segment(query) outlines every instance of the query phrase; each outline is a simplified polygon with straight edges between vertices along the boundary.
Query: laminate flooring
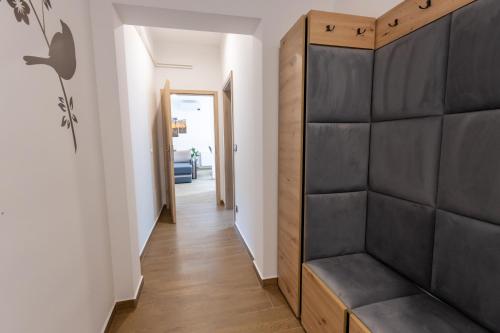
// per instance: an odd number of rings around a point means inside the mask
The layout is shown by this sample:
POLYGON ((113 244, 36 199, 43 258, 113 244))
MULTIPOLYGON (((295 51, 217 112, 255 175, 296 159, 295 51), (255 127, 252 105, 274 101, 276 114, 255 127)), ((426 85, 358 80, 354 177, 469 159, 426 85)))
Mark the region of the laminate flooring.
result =
POLYGON ((234 226, 232 212, 215 207, 215 192, 207 192, 177 197, 177 225, 170 224, 165 215, 161 216, 142 259, 142 272, 144 276, 144 287, 136 309, 126 309, 116 313, 110 327, 110 332, 135 332, 139 333, 174 332, 187 332, 191 333, 204 332, 280 332, 289 333, 304 332, 276 286, 261 287, 256 276, 251 259, 234 226))

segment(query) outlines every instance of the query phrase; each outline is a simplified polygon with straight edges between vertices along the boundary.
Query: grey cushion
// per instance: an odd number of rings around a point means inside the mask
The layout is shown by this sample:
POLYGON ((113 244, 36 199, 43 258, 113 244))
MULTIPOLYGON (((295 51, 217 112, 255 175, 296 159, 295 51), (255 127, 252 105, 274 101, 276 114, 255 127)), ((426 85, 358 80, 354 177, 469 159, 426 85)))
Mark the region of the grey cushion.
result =
POLYGON ((435 209, 395 198, 370 192, 368 202, 368 213, 366 243, 367 252, 384 262, 399 272, 426 288, 430 288, 435 219, 435 209))
POLYGON ((453 13, 451 33, 448 77, 446 102, 448 112, 458 112, 500 108, 500 42, 500 23, 500 0, 481 0, 473 3, 453 13))
POLYGON ((446 16, 376 51, 375 56, 375 63, 373 99, 373 120, 385 120, 444 114, 444 101, 446 78, 450 16, 446 16))
POLYGON ((352 308, 374 303, 393 298, 417 294, 421 292, 419 289, 386 266, 367 254, 363 253, 317 260, 306 263, 311 269, 343 302, 347 307, 352 308))
POLYGON ((443 134, 442 157, 440 170, 439 207, 468 216, 479 218, 500 224, 500 110, 463 114, 449 115, 445 117, 443 134))
POLYGON ((341 192, 349 192, 365 190, 367 185, 369 138, 370 124, 307 124, 306 128, 305 179, 306 191, 310 194, 341 192))
POLYGON ((400 298, 365 306, 354 310, 353 313, 369 328, 372 333, 487 333, 488 331, 480 327, 449 306, 435 299, 428 295, 418 295, 400 298))
POLYGON ((191 175, 192 173, 192 164, 190 163, 181 163, 175 162, 174 165, 174 174, 177 175, 191 175))
POLYGON ((435 200, 441 136, 441 117, 424 118, 375 123, 372 124, 370 169, 370 186, 374 191, 390 194, 405 199, 433 206, 435 205, 435 200))
POLYGON ((307 261, 320 258, 363 252, 365 243, 366 208, 367 192, 354 192, 348 193, 308 195, 306 199, 305 210, 304 233, 304 259, 307 261))
POLYGON ((485 327, 496 332, 500 332, 500 226, 483 222, 438 210, 437 215, 432 286, 433 292, 441 298, 460 309, 485 327))
POLYGON ((373 50, 364 50, 334 47, 311 45, 308 49, 307 90, 307 104, 306 113, 308 122, 370 122, 373 57, 373 50))

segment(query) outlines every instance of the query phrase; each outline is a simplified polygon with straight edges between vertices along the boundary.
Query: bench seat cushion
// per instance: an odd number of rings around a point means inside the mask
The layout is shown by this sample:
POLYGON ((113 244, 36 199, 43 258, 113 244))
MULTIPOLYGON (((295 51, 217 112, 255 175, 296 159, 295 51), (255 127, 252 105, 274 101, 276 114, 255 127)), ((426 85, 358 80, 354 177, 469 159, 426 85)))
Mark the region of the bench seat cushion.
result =
POLYGON ((426 294, 421 294, 412 296, 399 298, 364 306, 353 310, 354 315, 364 323, 369 328, 372 333, 482 333, 489 332, 470 320, 448 305, 426 294))
POLYGON ((422 292, 416 286, 377 260, 365 253, 356 254, 315 260, 307 263, 308 267, 336 294, 349 309, 394 298, 418 294, 422 292))

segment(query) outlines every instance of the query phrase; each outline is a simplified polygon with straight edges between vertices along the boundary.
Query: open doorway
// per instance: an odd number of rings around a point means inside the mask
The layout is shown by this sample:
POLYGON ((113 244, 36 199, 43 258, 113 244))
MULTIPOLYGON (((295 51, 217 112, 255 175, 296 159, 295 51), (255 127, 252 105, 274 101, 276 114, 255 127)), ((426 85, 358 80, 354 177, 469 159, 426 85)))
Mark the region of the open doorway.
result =
POLYGON ((217 91, 195 90, 171 90, 169 81, 166 81, 162 94, 162 112, 164 123, 165 173, 169 214, 173 223, 177 222, 177 199, 192 200, 210 200, 215 205, 219 205, 221 201, 219 141, 219 124, 218 95, 217 91))
POLYGON ((210 196, 216 206, 220 201, 220 191, 218 133, 218 93, 214 91, 192 90, 170 90, 171 109, 172 143, 174 151, 174 174, 176 197, 182 197, 196 195, 210 196))

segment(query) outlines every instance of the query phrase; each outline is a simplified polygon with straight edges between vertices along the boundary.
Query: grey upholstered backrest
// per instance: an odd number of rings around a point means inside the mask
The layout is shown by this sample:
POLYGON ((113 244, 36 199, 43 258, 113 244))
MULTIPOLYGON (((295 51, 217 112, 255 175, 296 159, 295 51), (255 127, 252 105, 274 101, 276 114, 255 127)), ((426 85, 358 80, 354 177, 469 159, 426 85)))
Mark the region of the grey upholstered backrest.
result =
POLYGON ((370 188, 367 225, 366 248, 368 252, 425 288, 430 289, 434 238, 436 194, 441 141, 442 119, 444 109, 450 16, 446 16, 380 49, 375 52, 373 112, 369 176, 370 188))
POLYGON ((308 260, 353 253, 364 252, 365 236, 369 143, 373 57, 373 51, 311 45, 308 49, 307 73, 305 154, 304 259, 308 260))
POLYGON ((492 331, 500 331, 500 0, 477 0, 471 4, 377 50, 374 57, 371 51, 314 46, 308 48, 306 130, 305 143, 305 192, 304 260, 366 251, 492 331), (369 85, 373 60, 373 89, 369 85), (370 99, 372 94, 373 100, 370 120, 370 99))
POLYGON ((432 291, 439 297, 453 305, 490 330, 500 333, 500 41, 500 0, 479 0, 453 13, 452 18, 446 100, 440 168, 432 285, 432 291))
POLYGON ((500 333, 500 42, 500 0, 478 0, 468 6, 376 51, 375 58, 374 84, 366 245, 367 251, 452 305, 488 329, 500 333))

